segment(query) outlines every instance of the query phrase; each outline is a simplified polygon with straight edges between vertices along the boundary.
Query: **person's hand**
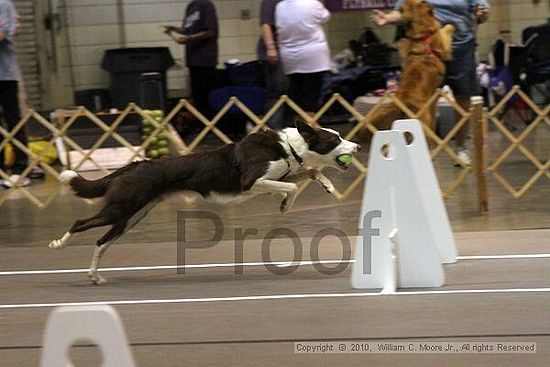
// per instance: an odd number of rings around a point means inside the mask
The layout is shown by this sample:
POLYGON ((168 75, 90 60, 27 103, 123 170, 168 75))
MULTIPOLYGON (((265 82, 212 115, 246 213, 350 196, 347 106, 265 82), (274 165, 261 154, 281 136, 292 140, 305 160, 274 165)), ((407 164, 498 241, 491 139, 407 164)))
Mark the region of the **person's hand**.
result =
POLYGON ((162 26, 163 28, 163 32, 167 34, 168 34, 174 31, 176 27, 169 25, 164 25, 162 26))
POLYGON ((388 17, 386 13, 380 10, 373 10, 371 15, 371 19, 376 25, 381 27, 387 25, 389 22, 388 17))
POLYGON ((276 48, 272 46, 268 48, 267 49, 267 58, 268 62, 273 63, 273 64, 277 63, 279 56, 278 58, 278 53, 276 48))
POLYGON ((478 5, 476 9, 476 19, 477 23, 483 23, 487 21, 489 16, 490 9, 486 7, 483 7, 478 5))

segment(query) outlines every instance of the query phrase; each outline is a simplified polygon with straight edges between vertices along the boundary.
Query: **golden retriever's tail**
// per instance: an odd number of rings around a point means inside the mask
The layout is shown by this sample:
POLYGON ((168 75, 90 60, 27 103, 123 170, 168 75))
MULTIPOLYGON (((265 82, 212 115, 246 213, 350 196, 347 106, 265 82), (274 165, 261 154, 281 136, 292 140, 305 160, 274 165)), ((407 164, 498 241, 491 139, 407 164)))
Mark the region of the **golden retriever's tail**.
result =
POLYGON ((404 114, 395 104, 391 103, 392 104, 385 105, 377 109, 372 116, 370 120, 373 125, 379 130, 389 130, 393 122, 398 119, 403 118, 404 114))

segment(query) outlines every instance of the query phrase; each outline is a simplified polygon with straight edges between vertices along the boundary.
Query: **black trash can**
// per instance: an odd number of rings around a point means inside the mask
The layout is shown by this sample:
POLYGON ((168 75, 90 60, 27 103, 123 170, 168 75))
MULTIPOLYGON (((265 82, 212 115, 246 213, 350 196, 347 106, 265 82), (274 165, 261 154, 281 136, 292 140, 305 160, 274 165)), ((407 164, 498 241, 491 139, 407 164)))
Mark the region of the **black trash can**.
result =
POLYGON ((140 106, 142 96, 146 94, 141 91, 143 85, 142 80, 142 74, 147 73, 159 73, 162 86, 163 96, 167 95, 166 71, 175 64, 168 47, 152 47, 150 48, 126 48, 106 50, 102 62, 102 68, 110 73, 110 92, 112 105, 117 108, 122 109, 126 107, 130 102, 134 102, 140 106))

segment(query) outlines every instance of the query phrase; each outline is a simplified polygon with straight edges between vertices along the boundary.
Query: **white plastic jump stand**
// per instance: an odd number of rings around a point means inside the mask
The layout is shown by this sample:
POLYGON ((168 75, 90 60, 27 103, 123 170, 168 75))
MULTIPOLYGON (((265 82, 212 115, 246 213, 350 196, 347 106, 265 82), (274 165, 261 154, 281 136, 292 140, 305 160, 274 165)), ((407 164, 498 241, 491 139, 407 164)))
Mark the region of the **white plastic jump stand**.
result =
POLYGON ((365 183, 358 238, 355 250, 355 260, 352 271, 352 287, 357 288, 382 288, 382 293, 389 294, 394 293, 398 287, 441 287, 444 283, 444 275, 441 263, 456 261, 456 252, 452 235, 424 136, 419 122, 415 120, 403 120, 394 122, 394 127, 400 130, 381 131, 375 134, 371 144, 369 159, 369 173, 365 183), (411 134, 413 139, 411 145, 407 145, 404 134, 405 130, 411 134), (439 201, 439 206, 431 201, 439 201))
POLYGON ((74 367, 68 355, 69 349, 73 344, 80 342, 97 344, 103 353, 103 367, 134 367, 135 365, 132 355, 129 349, 123 326, 117 313, 111 306, 105 305, 94 306, 62 307, 55 309, 49 317, 47 322, 41 359, 41 367, 74 367))
POLYGON ((427 162, 423 164, 418 163, 414 170, 417 176, 427 213, 428 222, 432 228, 433 240, 436 243, 442 263, 455 263, 457 260, 457 252, 454 237, 437 178, 432 162, 430 153, 426 139, 420 121, 413 119, 396 120, 392 125, 392 129, 411 134, 413 140, 408 146, 409 153, 415 162, 427 162))

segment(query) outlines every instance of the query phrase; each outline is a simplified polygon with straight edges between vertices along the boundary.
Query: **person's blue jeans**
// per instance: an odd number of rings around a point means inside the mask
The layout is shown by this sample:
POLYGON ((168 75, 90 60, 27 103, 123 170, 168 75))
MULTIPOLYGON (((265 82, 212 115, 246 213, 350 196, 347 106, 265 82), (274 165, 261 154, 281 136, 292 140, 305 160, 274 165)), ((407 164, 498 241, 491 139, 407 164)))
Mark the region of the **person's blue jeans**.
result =
POLYGON ((455 96, 469 97, 479 92, 479 84, 477 80, 476 70, 475 47, 475 41, 474 40, 461 44, 453 44, 453 60, 447 63, 446 84, 448 84, 455 96))

